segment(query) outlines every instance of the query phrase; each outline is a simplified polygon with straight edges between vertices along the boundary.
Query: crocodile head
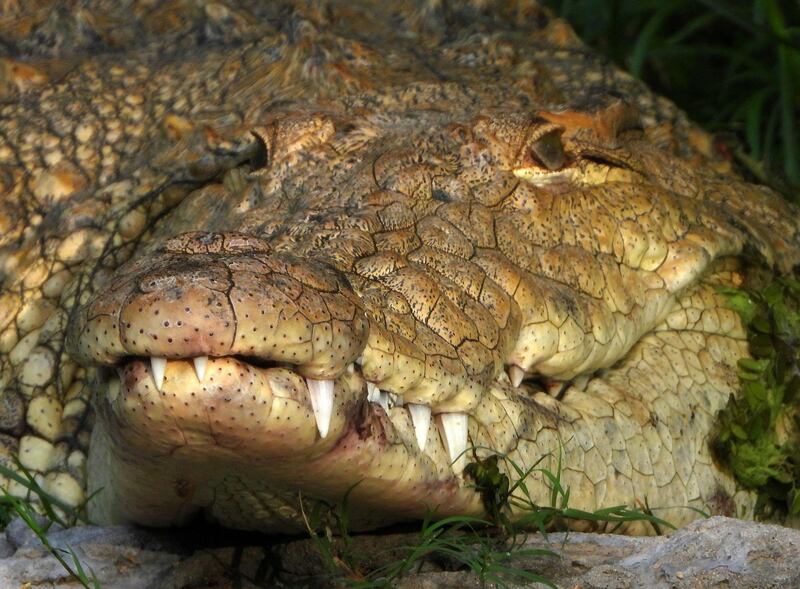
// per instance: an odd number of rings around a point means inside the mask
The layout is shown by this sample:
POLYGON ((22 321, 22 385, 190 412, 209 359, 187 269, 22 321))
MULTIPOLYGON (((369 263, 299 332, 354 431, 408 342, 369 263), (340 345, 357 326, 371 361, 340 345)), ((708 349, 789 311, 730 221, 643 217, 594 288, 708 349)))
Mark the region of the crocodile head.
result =
MULTIPOLYGON (((524 471, 564 451, 590 469, 590 456, 612 465, 617 451, 635 464, 651 457, 647 431, 677 416, 647 408, 633 376, 649 352, 641 337, 672 325, 710 275, 733 277, 735 268, 723 262, 753 242, 771 259, 778 245, 752 217, 737 222, 733 211, 675 191, 675 180, 661 171, 679 170, 682 181, 704 190, 715 184, 653 146, 621 101, 611 99, 572 118, 564 112, 457 114, 420 111, 361 117, 293 109, 272 113, 269 124, 252 129, 254 162, 191 194, 156 229, 150 246, 128 263, 80 311, 71 330, 70 351, 82 363, 102 366, 89 483, 103 490, 94 507, 98 516, 160 525, 178 523, 201 509, 231 527, 290 530, 302 526, 299 498, 334 503, 349 493, 354 527, 366 527, 408 518, 482 511, 480 498, 463 474, 465 463, 497 453, 524 471), (607 412, 604 436, 577 432, 607 412), (607 137, 596 129, 618 125, 607 137), (626 419, 622 405, 634 407, 626 419)), ((687 456, 708 486, 692 497, 687 485, 655 484, 663 475, 651 464, 632 490, 621 472, 602 477, 604 494, 583 483, 582 506, 646 500, 651 507, 702 502, 731 481, 687 456)), ((741 353, 741 325, 709 292, 698 313, 725 318, 702 337, 727 337, 721 362, 733 365, 741 353)), ((727 400, 730 374, 716 375, 714 386, 691 372, 695 388, 720 388, 703 409, 711 416, 727 400)), ((540 476, 531 491, 542 501, 548 488, 540 476)), ((700 428, 692 444, 702 443, 709 432, 700 428)), ((703 332, 694 320, 685 329, 703 332)))
MULTIPOLYGON (((361 529, 427 515, 480 513, 483 507, 465 465, 497 453, 508 478, 527 477, 525 487, 533 502, 548 503, 551 480, 539 468, 558 470, 574 507, 586 509, 641 502, 678 525, 699 512, 752 514, 755 499, 714 463, 707 443, 716 415, 738 389, 736 367, 747 341, 738 315, 725 307, 717 286, 741 284, 743 253, 759 256, 778 272, 792 268, 800 258, 797 213, 767 189, 744 183, 712 149, 708 136, 642 84, 589 55, 567 26, 534 5, 492 10, 486 3, 398 3, 381 17, 370 3, 239 3, 192 13, 198 22, 169 32, 182 19, 168 11, 137 22, 130 37, 135 41, 109 54, 70 61, 65 71, 50 63, 8 69, 20 95, 0 105, 0 462, 15 454, 53 496, 76 506, 90 489, 92 519, 102 522, 134 521, 150 525, 180 524, 199 512, 233 528, 294 531, 305 526, 302 504, 339 502, 345 495, 352 525, 361 529), (216 42, 197 47, 185 30, 205 30, 216 42)), ((90 35, 125 45, 123 34, 90 35)))

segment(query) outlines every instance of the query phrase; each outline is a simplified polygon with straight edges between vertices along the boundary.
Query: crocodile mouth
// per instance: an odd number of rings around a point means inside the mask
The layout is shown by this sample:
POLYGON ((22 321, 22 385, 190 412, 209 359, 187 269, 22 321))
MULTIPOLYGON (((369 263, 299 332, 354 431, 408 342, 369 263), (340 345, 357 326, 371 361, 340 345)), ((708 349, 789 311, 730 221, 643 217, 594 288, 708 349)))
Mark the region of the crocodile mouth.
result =
POLYGON ((403 396, 380 389, 378 385, 365 379, 360 366, 360 358, 348 365, 344 373, 331 378, 319 379, 303 377, 294 365, 238 356, 222 357, 197 356, 192 358, 123 358, 108 381, 109 400, 117 405, 115 413, 133 415, 157 404, 167 411, 176 426, 172 437, 182 445, 192 444, 185 432, 197 432, 205 428, 205 434, 233 448, 245 442, 243 438, 263 433, 272 439, 261 446, 266 454, 284 451, 277 440, 291 437, 290 449, 295 453, 304 446, 320 445, 322 452, 327 451, 326 437, 336 441, 354 430, 385 438, 389 429, 392 437, 401 437, 409 453, 430 460, 441 474, 459 474, 463 468, 468 444, 467 413, 450 412, 433 415, 430 406, 422 403, 405 403, 403 396))
MULTIPOLYGON (((209 435, 217 439, 235 439, 268 429, 271 438, 292 437, 292 449, 297 451, 302 439, 309 445, 322 442, 330 436, 334 439, 341 438, 350 429, 375 433, 374 428, 365 428, 365 422, 380 425, 379 436, 386 437, 386 429, 391 427, 394 437, 400 436, 410 454, 430 459, 443 476, 461 474, 469 456, 469 415, 463 411, 433 412, 431 406, 423 402, 406 402, 404 395, 380 388, 381 384, 367 380, 362 371, 363 357, 359 356, 340 374, 327 378, 303 377, 297 365, 249 356, 165 358, 123 357, 106 379, 111 403, 123 398, 124 408, 117 407, 115 412, 134 414, 146 406, 163 405, 178 423, 196 422, 181 429, 197 431, 199 423, 206 422, 209 435), (218 427, 228 431, 227 435, 219 436, 218 427)), ((512 386, 514 391, 529 394, 563 392, 570 382, 531 378, 517 365, 511 365, 494 384, 496 389, 512 386)), ((187 444, 186 436, 175 429, 177 437, 187 444)), ((276 445, 272 442, 263 446, 267 453, 276 445)), ((589 378, 578 379, 585 388, 589 378)))
MULTIPOLYGON (((202 356, 189 359, 124 357, 104 383, 107 392, 96 406, 103 419, 96 433, 108 447, 124 450, 129 466, 136 461, 132 474, 117 461, 115 485, 129 477, 151 481, 144 488, 162 487, 168 492, 138 500, 125 509, 123 518, 154 525, 181 524, 199 510, 238 528, 282 531, 302 529, 297 498, 334 504, 349 492, 359 507, 353 521, 354 529, 373 527, 400 520, 418 518, 426 512, 480 512, 473 493, 461 476, 469 446, 467 413, 433 414, 427 405, 404 403, 401 396, 381 391, 364 378, 357 364, 351 362, 342 374, 325 380, 302 377, 295 367, 251 358, 202 356), (216 512, 232 509, 219 496, 229 486, 250 480, 235 491, 238 502, 247 501, 248 486, 259 486, 249 499, 270 510, 268 517, 257 513, 249 522, 244 509, 234 515, 216 512)), ((93 487, 112 486, 103 477, 93 487)))

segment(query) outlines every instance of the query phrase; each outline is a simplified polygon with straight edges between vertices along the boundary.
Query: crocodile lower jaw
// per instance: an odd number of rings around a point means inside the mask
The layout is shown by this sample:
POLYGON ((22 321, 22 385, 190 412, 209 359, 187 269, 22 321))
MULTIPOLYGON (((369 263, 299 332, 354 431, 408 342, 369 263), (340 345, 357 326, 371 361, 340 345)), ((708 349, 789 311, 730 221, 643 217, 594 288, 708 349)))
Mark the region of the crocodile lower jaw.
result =
POLYGON ((90 486, 103 491, 89 504, 94 516, 106 522, 131 520, 158 525, 179 524, 201 509, 214 516, 216 499, 233 480, 238 481, 235 503, 250 502, 254 510, 278 502, 284 513, 280 517, 254 518, 250 527, 265 529, 257 520, 274 520, 277 528, 302 527, 297 498, 303 496, 336 504, 349 492, 360 507, 356 527, 422 517, 435 510, 438 514, 481 512, 477 496, 461 476, 469 451, 468 428, 475 431, 479 424, 465 413, 441 413, 433 416, 427 406, 403 403, 400 397, 381 392, 363 378, 354 364, 335 380, 308 380, 286 366, 262 368, 232 356, 202 360, 128 359, 108 381, 108 393, 97 408, 103 415, 94 435, 93 448, 108 448, 90 459, 90 486), (114 496, 126 496, 126 501, 116 501, 114 496), (248 496, 247 488, 259 489, 248 496))

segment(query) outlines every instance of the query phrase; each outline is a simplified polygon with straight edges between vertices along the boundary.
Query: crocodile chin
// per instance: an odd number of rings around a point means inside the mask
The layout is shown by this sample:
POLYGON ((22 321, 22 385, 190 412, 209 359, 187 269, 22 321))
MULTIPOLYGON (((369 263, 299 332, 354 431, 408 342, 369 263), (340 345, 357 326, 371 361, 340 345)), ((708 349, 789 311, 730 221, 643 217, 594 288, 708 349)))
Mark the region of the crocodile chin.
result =
POLYGON ((321 380, 303 378, 294 368, 263 368, 234 357, 210 358, 200 379, 192 360, 168 360, 161 385, 159 368, 154 376, 150 361, 126 360, 109 382, 107 399, 101 404, 102 420, 93 441, 108 444, 110 452, 137 458, 120 468, 93 454, 90 467, 99 470, 93 482, 125 498, 114 508, 107 499, 92 514, 104 519, 134 521, 155 526, 180 524, 204 506, 217 521, 238 528, 282 531, 303 529, 299 501, 305 496, 305 508, 319 499, 334 504, 349 494, 357 509, 353 515, 355 528, 370 528, 395 521, 422 517, 426 514, 480 513, 474 493, 464 487, 451 460, 457 443, 464 450, 467 443, 466 414, 449 413, 423 417, 392 399, 368 400, 366 380, 355 369, 333 378, 321 380))

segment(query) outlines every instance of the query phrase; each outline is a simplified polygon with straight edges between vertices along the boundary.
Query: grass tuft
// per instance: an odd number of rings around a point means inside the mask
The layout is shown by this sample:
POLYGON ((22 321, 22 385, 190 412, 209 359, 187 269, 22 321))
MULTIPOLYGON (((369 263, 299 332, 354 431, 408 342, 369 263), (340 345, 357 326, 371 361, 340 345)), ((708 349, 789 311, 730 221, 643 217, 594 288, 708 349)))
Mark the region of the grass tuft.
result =
POLYGON ((471 448, 475 460, 465 467, 464 474, 481 496, 487 517, 453 516, 437 519, 432 512, 425 519, 414 543, 393 549, 389 564, 373 568, 362 562, 352 550, 352 542, 348 526, 347 503, 352 487, 337 507, 315 502, 312 512, 302 511, 308 531, 334 582, 339 586, 351 589, 372 589, 392 587, 398 579, 419 569, 424 561, 432 559, 449 563, 459 570, 468 570, 475 574, 483 587, 489 582, 502 589, 520 583, 540 583, 549 587, 556 587, 548 578, 527 568, 529 559, 536 557, 559 557, 551 550, 525 546, 531 529, 546 535, 557 522, 572 520, 611 523, 613 532, 623 524, 635 521, 649 522, 659 534, 662 528, 675 528, 668 522, 655 516, 647 510, 616 506, 589 512, 569 507, 570 490, 562 484, 560 452, 555 473, 538 465, 546 456, 530 468, 524 468, 508 457, 495 453, 483 459, 477 458, 476 448, 471 448), (539 506, 532 498, 525 479, 536 471, 543 476, 550 489, 550 506, 539 506), (513 484, 500 466, 503 462, 518 479, 513 484))
POLYGON ((16 481, 28 490, 29 496, 35 498, 33 502, 11 495, 5 488, 0 488, 0 519, 3 528, 8 524, 14 515, 19 516, 38 538, 47 551, 57 560, 74 581, 78 582, 86 589, 100 589, 101 585, 90 567, 88 573, 72 547, 56 547, 49 540, 48 533, 54 524, 64 528, 73 526, 80 522, 86 522, 85 505, 94 495, 88 497, 84 503, 76 508, 69 506, 46 492, 24 466, 17 462, 18 472, 0 464, 0 476, 16 481), (44 524, 40 519, 40 511, 44 518, 44 524))

